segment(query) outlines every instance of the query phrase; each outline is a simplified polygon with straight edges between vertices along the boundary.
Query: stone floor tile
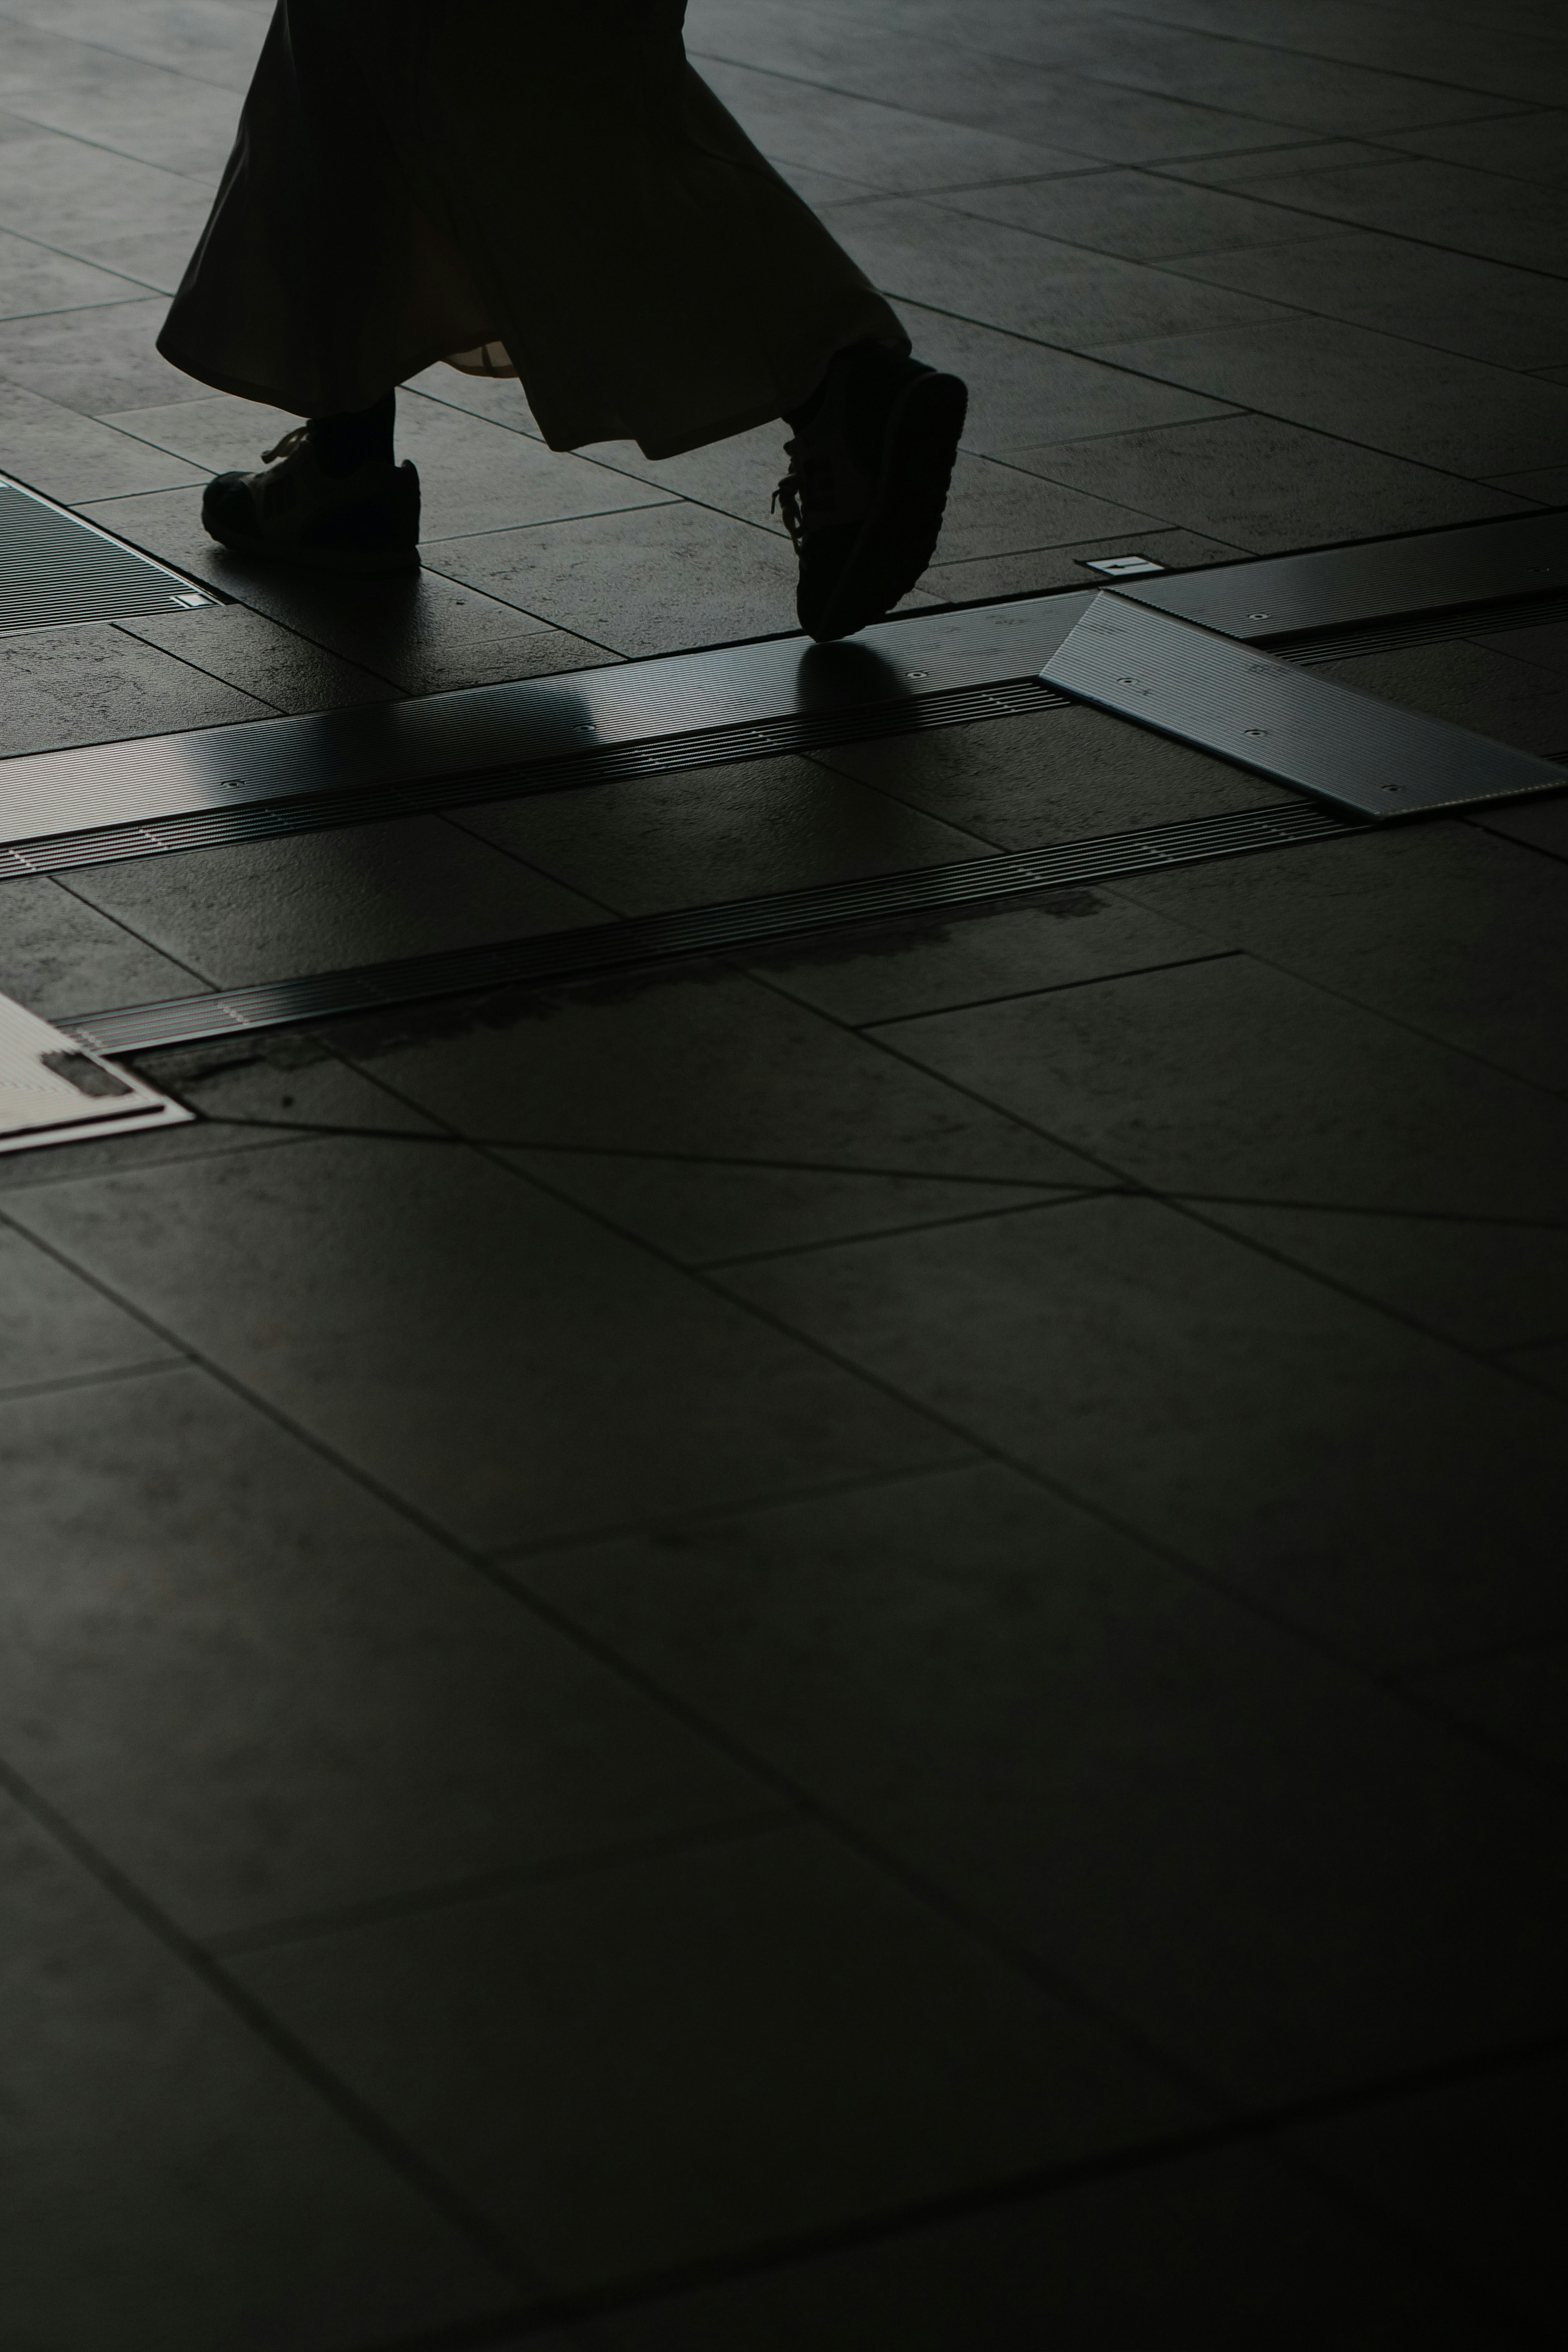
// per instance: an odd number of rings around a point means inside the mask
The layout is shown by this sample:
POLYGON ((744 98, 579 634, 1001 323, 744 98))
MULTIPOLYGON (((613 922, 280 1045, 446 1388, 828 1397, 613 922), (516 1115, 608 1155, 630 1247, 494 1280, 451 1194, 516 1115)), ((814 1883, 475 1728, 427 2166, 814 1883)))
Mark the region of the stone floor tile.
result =
POLYGON ((94 1377, 179 1361, 169 1344, 15 1229, 0 1225, 0 1396, 57 1381, 91 1381, 94 1377))
MULTIPOLYGON (((1278 856, 1220 862, 1174 874, 1128 877, 1117 893, 1180 923, 1190 923, 1212 946, 1237 948, 1554 1091, 1568 1085, 1568 973, 1563 972, 1560 944, 1568 917, 1568 871, 1560 862, 1465 824, 1438 822, 1319 845, 1301 845, 1278 856)), ((1568 745, 1567 696, 1562 740, 1568 745)))
POLYGON ((1002 184, 957 188, 943 200, 953 210, 1137 262, 1153 262, 1185 254, 1209 254, 1275 244, 1301 235, 1300 225, 1275 207, 1226 192, 1183 184, 1133 170, 1106 170, 1027 181, 1013 174, 1002 184))
POLYGON ((1479 643, 1413 647, 1395 652, 1364 656, 1326 666, 1326 673, 1347 684, 1557 760, 1568 756, 1568 677, 1514 660, 1479 643))
POLYGON ((1158 526, 1158 519, 1110 504, 1003 463, 961 455, 955 467, 936 558, 947 562, 994 556, 1087 541, 1090 536, 1122 535, 1158 526))
POLYGON ((429 571, 389 578, 339 581, 246 561, 216 545, 201 528, 198 498, 189 489, 85 507, 89 517, 356 666, 410 692, 427 693, 602 664, 616 657, 602 646, 542 624, 509 604, 429 571))
POLYGON ((1555 185, 1568 178, 1568 110, 1561 108, 1478 121, 1429 125, 1421 130, 1391 134, 1386 142, 1409 153, 1510 177, 1555 185))
POLYGON ((780 479, 789 464, 783 446, 790 427, 781 419, 751 431, 664 460, 648 459, 633 441, 593 444, 594 461, 627 478, 626 502, 636 499, 635 484, 643 483, 786 537, 781 520, 770 504, 780 479))
POLYGON ((1198 751, 1087 708, 1071 708, 833 748, 813 755, 816 760, 1004 849, 1026 849, 1107 835, 1125 829, 1263 806, 1284 793, 1268 782, 1198 751))
POLYGON ((373 1076, 467 1134, 496 1142, 781 1164, 793 1162, 910 1175, 1069 1185, 1100 1180, 1081 1157, 947 1087, 741 973, 716 969, 564 992, 552 999, 536 991, 342 1024, 335 1033, 345 1052, 373 1076))
POLYGON ((1367 2210, 1385 2216, 1410 2242, 1425 2244, 1434 2261, 1472 2281, 1504 2315, 1531 2326, 1529 2340, 1547 2343, 1561 2316, 1559 2237, 1564 2189, 1568 2182, 1559 2125, 1568 2082, 1568 2061, 1560 2048, 1534 2058, 1362 2109, 1286 2135, 1279 2146, 1349 2190, 1367 2210))
MULTIPOLYGON (((1289 174, 1293 178, 1392 161, 1390 150, 1378 145, 1346 141, 1304 142, 1289 146, 1261 146, 1231 152, 1160 159, 1158 167, 1163 176, 1204 185, 1237 186, 1289 174)), ((1291 198, 1277 199, 1266 193, 1263 200, 1291 204, 1291 198)))
MULTIPOLYGON (((1552 2022, 1551 1908, 1561 1865, 1555 1802, 1527 1777, 1013 1471, 980 1465, 724 1517, 706 1515, 607 1543, 537 1552, 513 1570, 527 1588, 840 1821, 1190 2070, 1216 2094, 1249 2107, 1351 2087, 1364 2074, 1426 2063, 1552 2022)), ((1044 1231, 1083 1213, 1066 1208, 823 1254, 839 1266, 910 1253, 998 1265, 1007 1229, 1044 1231)), ((1006 1337, 977 1283, 967 1302, 981 1329, 949 1333, 950 1395, 1006 1337)), ((744 1269, 741 1286, 793 1314, 794 1257, 744 1269)), ((995 1383, 1041 1380, 1043 1349, 1015 1346, 995 1383)), ((1080 1356, 1079 1401, 1047 1374, 1050 1410, 1088 1411, 1080 1356)), ((1058 1289, 1019 1308, 1044 1326, 1069 1307, 1058 1289)), ((847 1321, 837 1338, 861 1352, 847 1321)))
POLYGON ((1130 554, 1146 554, 1169 568, 1187 568, 1233 560, 1241 551, 1232 545, 1156 524, 1133 533, 1008 555, 933 563, 922 576, 920 587, 943 601, 961 604, 1095 582, 1095 575, 1085 568, 1089 561, 1130 554))
POLYGON ((4 1602, 10 1624, 0 1665, 10 1762, 189 1935, 232 1941, 312 1914, 340 1917, 394 1897, 448 1898, 494 1874, 546 1871, 779 1815, 775 1794, 289 1433, 195 1370, 0 1403, 10 1523, 19 1542, 4 1602))
POLYGON ((205 1124, 247 1122, 261 1129, 313 1128, 339 1132, 437 1135, 441 1130, 426 1115, 345 1064, 313 1027, 303 1031, 256 1032, 134 1055, 131 1062, 156 1087, 198 1112, 205 1124))
POLYGON ((5 1800, 0 1807, 4 1848, 7 2126, 27 2159, 16 2168, 0 2229, 5 2265, 7 2329, 16 2344, 85 2352, 103 2342, 106 2315, 121 2344, 184 2352, 244 2343, 260 2352, 335 2352, 420 2328, 477 2323, 531 2301, 528 2289, 499 2270, 197 1977, 5 1800))
POLYGON ((796 570, 793 552, 775 534, 684 503, 666 503, 560 523, 429 542, 424 551, 426 567, 514 605, 555 627, 576 633, 624 655, 652 655, 792 628, 796 570))
POLYGON ((197 0, 142 13, 128 22, 114 0, 22 0, 15 13, 25 21, 86 43, 99 42, 111 30, 118 41, 119 53, 222 89, 242 92, 247 88, 267 26, 267 10, 255 0, 197 0))
POLYGON ((1305 981, 1238 954, 893 1024, 887 1037, 900 1054, 1141 1181, 1169 1191, 1296 1204, 1554 1221, 1563 1213, 1568 1108, 1548 1094, 1305 981))
POLYGON ((1560 202, 1552 189, 1526 190, 1518 183, 1453 163, 1384 160, 1256 175, 1248 183, 1258 199, 1290 207, 1301 215, 1338 220, 1558 277, 1568 271, 1568 252, 1560 202))
MULTIPOLYGON (((1558 621, 1553 623, 1508 626, 1472 631, 1470 640, 1489 653, 1504 655, 1560 674, 1568 670, 1568 623, 1558 621)), ((1562 486, 1568 490, 1568 468, 1563 468, 1561 477, 1562 486)), ((1513 478, 1539 480, 1539 476, 1513 478)), ((1555 488, 1559 478, 1551 477, 1555 488)))
POLYGON ((1548 1343, 1538 1343, 1500 1360, 1520 1375, 1560 1395, 1568 1396, 1568 1340, 1548 1343))
MULTIPOLYGON (((0 94, 30 122, 123 156, 192 178, 201 186, 216 187, 235 141, 238 110, 234 94, 193 77, 143 66, 96 45, 48 43, 37 60, 38 71, 16 73, 16 19, 7 25, 5 61, 0 68, 0 94)), ((110 39, 121 27, 120 11, 104 11, 110 39)))
POLYGON ((8 320, 58 313, 75 307, 117 305, 141 291, 119 277, 63 255, 26 237, 0 232, 0 315, 8 320))
POLYGON ((463 1542, 489 1549, 632 1521, 710 1497, 785 1492, 950 1457, 964 1448, 925 1419, 510 1172, 458 1147, 341 1138, 193 1160, 157 1170, 16 1195, 10 1215, 180 1337, 261 1401, 463 1542))
POLYGON ((1045 892, 1021 905, 956 915, 942 924, 925 920, 815 941, 753 961, 752 968, 787 994, 852 1024, 868 1024, 1098 979, 1138 969, 1161 968, 1213 951, 1184 929, 1105 891, 1068 887, 1045 892))
POLYGON ((1174 2162, 954 2218, 690 2292, 602 2323, 607 2352, 790 2352, 808 2342, 816 2352, 858 2352, 871 2343, 899 2344, 903 2352, 944 2352, 960 2341, 972 2352, 1014 2352, 1022 2342, 1069 2341, 1078 2352, 1117 2352, 1156 2344, 1168 2352, 1250 2352, 1264 2337, 1277 2352, 1317 2352, 1330 2341, 1367 2352, 1417 2343, 1436 2352, 1470 2352, 1482 2338, 1501 2351, 1520 2341, 1494 2309, 1481 2308, 1360 2215, 1251 2147, 1174 2162))
MULTIPOLYGON (((9 383, 0 383, 0 438, 10 475, 52 498, 74 504, 94 499, 115 501, 129 494, 196 485, 201 477, 181 460, 99 422, 9 383)), ((115 522, 105 520, 104 528, 117 529, 115 522)))
POLYGON ((286 628, 239 602, 193 611, 125 620, 115 625, 126 635, 172 653, 191 667, 257 698, 277 711, 298 714, 392 699, 397 691, 387 680, 342 660, 299 632, 286 628))
POLYGON ((1568 437, 1568 390, 1450 352, 1415 352, 1403 340, 1331 320, 1297 318, 1101 343, 1096 354, 1194 389, 1412 462, 1474 478, 1555 464, 1568 437))
POLYGON ((1256 294, 1274 301, 1507 369, 1531 370, 1568 362, 1568 331, 1558 282, 1531 271, 1416 245, 1411 239, 1363 231, 1233 250, 1188 248, 1188 256, 1169 265, 1179 272, 1256 294))
POLYGON ((45 1019, 55 1020, 87 1010, 192 992, 199 979, 188 967, 155 950, 147 941, 89 906, 50 876, 21 877, 0 881, 0 991, 45 1019))
POLYGON ((603 919, 599 907, 431 815, 222 845, 78 870, 69 877, 70 891, 217 986, 234 986, 576 927, 603 919))
POLYGON ((1479 811, 1469 822, 1486 834, 1524 844, 1542 854, 1559 859, 1568 858, 1568 799, 1561 794, 1541 795, 1514 804, 1479 811))
POLYGON ((1559 1775, 1568 1776, 1568 1644, 1561 1643, 1483 1656, 1436 1667, 1406 1678, 1414 1693, 1457 1720, 1483 1733, 1489 1741, 1559 1775))
POLYGON ((1205 1217, 1255 1244, 1468 1349, 1488 1351, 1525 1349, 1568 1335, 1568 1225, 1495 1224, 1468 1219, 1416 1218, 1283 1207, 1246 1202, 1205 1202, 1205 1217))
POLYGON ((162 296, 143 296, 134 299, 62 310, 47 318, 33 318, 0 326, 0 377, 80 414, 102 417, 112 412, 202 397, 206 390, 163 361, 154 345, 169 305, 162 296))
POLYGON ((619 914, 637 914, 710 903, 931 866, 984 855, 987 843, 811 760, 784 757, 515 800, 464 814, 464 829, 619 914))
POLYGON ((531 410, 519 380, 475 376, 451 367, 447 362, 438 362, 407 380, 402 389, 488 419, 542 440, 544 436, 531 410))
POLYGON ((701 64, 702 78, 779 169, 794 182, 797 166, 870 185, 879 192, 911 193, 1093 168, 1083 155, 872 101, 710 58, 701 64))
POLYGON ((35 631, 0 640, 0 757, 275 716, 271 706, 108 624, 35 631))
POLYGON ((550 1150, 504 1150, 499 1155, 539 1183, 687 1265, 703 1265, 888 1230, 901 1230, 991 1213, 1047 1197, 1043 1191, 985 1181, 886 1175, 872 1171, 795 1165, 773 1167, 605 1151, 594 1153, 550 1150))
POLYGON ((1089 352, 1119 343, 1130 335, 1186 337, 1227 326, 1270 324, 1286 316, 1279 306, 1159 271, 989 222, 980 223, 928 200, 891 198, 847 209, 836 216, 836 232, 857 261, 883 290, 911 302, 946 310, 975 322, 1062 347, 1089 352))
POLYGON ((29 137, 16 137, 0 143, 0 220, 8 230, 36 238, 69 256, 114 268, 113 253, 124 238, 165 237, 186 234, 193 247, 210 205, 210 191, 175 172, 137 161, 96 143, 41 129, 29 137))
POLYGON ((1205 421, 1069 440, 1009 452, 1009 461, 1100 496, 1117 499, 1251 552, 1286 551, 1354 537, 1383 535, 1525 510, 1521 499, 1494 487, 1458 481, 1449 475, 1269 416, 1232 415, 1205 421))
POLYGON ((522 2261, 565 2288, 627 2284, 1004 2179, 1018 2169, 1113 2148, 1184 2123, 1195 2110, 1154 2071, 822 1831, 800 1828, 578 1877, 447 1912, 358 1928, 249 1956, 235 1965, 249 1990, 430 2159, 516 2246, 522 2261))
POLYGON ((1068 352, 1054 350, 912 303, 898 305, 919 357, 963 375, 970 390, 963 446, 978 454, 1001 455, 1047 440, 1172 425, 1229 413, 1221 403, 1068 352))

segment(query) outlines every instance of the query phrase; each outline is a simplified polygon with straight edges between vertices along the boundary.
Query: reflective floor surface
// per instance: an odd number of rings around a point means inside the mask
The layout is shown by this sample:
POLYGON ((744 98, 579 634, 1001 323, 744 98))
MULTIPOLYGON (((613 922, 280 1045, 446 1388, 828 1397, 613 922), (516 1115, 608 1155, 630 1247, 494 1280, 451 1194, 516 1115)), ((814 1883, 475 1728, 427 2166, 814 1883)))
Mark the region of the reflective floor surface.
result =
MULTIPOLYGON (((195 1123, 0 1160, 0 1835, 5 2352, 1466 2352, 1556 2340, 1568 1640, 1568 801, 1551 798, 552 992, 515 989, 146 1055, 137 1067, 195 1123)), ((949 530, 917 604, 1095 583, 1081 561, 1136 553, 1190 567, 1568 503, 1568 27, 1540 0, 693 0, 688 38, 704 73, 975 397, 949 530)), ((552 457, 515 390, 432 370, 400 403, 432 535, 416 581, 342 587, 253 572, 201 537, 199 484, 268 445, 281 421, 168 370, 152 340, 216 185, 268 11, 262 0, 0 0, 0 467, 224 592, 221 606, 0 639, 0 752, 19 756, 569 672, 790 627, 772 432, 655 466, 626 446, 552 457)), ((0 989, 46 1019, 1295 802, 1282 786, 1079 708, 0 882, 0 989)), ((1568 751, 1568 622, 1516 615, 1444 641, 1348 655, 1318 672, 1553 760, 1568 751)))

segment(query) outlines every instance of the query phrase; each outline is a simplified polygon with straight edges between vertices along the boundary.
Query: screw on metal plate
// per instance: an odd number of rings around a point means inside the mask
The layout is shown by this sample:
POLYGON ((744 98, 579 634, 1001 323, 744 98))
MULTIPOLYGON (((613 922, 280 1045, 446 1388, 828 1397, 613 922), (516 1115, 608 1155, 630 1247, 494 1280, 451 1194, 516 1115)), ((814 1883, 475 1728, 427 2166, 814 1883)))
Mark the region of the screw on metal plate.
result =
POLYGON ((598 731, 595 725, 589 723, 582 723, 574 726, 573 731, 584 733, 595 733, 598 731))
POLYGON ((1250 728, 1245 730, 1248 737, 1257 738, 1267 736, 1269 731, 1267 728, 1250 728))
POLYGON ((1247 616, 1252 620, 1259 620, 1271 617, 1270 614, 1267 612, 1253 612, 1247 616))
POLYGON ((912 679, 922 679, 928 677, 930 673, 924 669, 909 670, 905 674, 906 677, 912 679))
POLYGON ((239 789, 243 787, 245 781, 244 777, 220 779, 221 789, 239 789))

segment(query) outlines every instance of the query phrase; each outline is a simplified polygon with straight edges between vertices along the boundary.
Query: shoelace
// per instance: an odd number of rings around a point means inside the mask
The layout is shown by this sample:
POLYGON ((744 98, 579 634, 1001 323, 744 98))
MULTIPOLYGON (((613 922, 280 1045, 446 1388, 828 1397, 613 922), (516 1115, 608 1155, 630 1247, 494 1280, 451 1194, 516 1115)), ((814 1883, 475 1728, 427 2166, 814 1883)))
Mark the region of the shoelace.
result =
POLYGON ((310 426, 306 425, 289 431, 275 446, 261 452, 263 464, 268 465, 291 455, 306 443, 310 426))
POLYGON ((792 460, 790 470, 778 485, 770 502, 770 512, 779 510, 797 556, 809 531, 825 519, 817 509, 826 508, 830 516, 837 505, 833 458, 825 451, 808 453, 798 439, 784 443, 785 455, 792 460))

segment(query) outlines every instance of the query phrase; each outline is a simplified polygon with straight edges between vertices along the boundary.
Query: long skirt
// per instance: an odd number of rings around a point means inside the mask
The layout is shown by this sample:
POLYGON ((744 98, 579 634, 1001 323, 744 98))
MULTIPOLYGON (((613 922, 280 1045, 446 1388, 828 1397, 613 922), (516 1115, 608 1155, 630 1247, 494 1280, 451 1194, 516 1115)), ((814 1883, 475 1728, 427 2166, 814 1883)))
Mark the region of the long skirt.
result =
POLYGON ((556 449, 630 436, 653 458, 675 454, 777 417, 807 397, 837 349, 867 340, 909 348, 895 314, 693 71, 682 46, 685 0, 279 0, 213 213, 174 303, 158 348, 175 366, 215 387, 309 416, 358 410, 437 360, 519 377, 543 436, 556 449))

